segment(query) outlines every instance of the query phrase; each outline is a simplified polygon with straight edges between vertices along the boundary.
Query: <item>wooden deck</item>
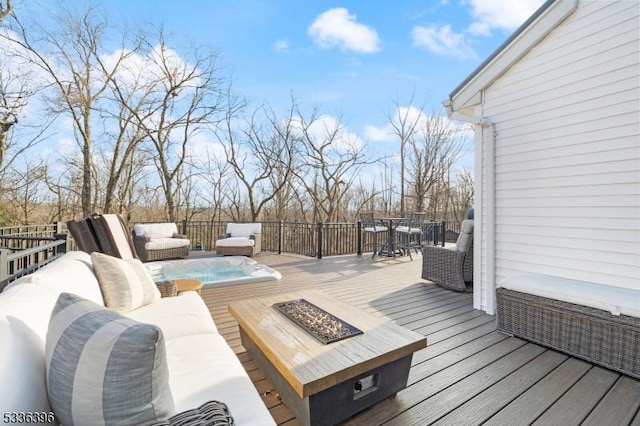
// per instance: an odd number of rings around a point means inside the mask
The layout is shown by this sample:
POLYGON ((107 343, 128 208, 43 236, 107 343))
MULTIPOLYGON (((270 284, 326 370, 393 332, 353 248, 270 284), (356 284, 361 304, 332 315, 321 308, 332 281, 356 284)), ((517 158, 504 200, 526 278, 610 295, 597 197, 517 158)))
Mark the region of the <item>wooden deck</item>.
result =
POLYGON ((577 425, 640 425, 640 381, 522 340, 495 332, 495 318, 472 308, 472 295, 447 291, 420 278, 421 257, 377 258, 349 256, 325 258, 321 260, 299 256, 263 253, 254 258, 282 272, 283 280, 218 288, 204 289, 203 295, 219 330, 238 355, 278 425, 294 426, 299 424, 240 344, 238 325, 227 311, 227 304, 232 301, 308 288, 320 289, 344 302, 377 316, 382 316, 427 336, 427 348, 414 353, 408 387, 394 398, 386 400, 348 421, 347 425, 398 425, 457 424, 516 425, 520 424, 577 425))

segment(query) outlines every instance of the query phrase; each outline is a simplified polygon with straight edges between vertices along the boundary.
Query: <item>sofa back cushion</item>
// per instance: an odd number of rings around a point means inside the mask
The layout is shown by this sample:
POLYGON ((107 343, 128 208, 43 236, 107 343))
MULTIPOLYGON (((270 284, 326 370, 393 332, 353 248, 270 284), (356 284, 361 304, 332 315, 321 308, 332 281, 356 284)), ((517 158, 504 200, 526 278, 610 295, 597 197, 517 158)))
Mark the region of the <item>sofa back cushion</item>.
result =
POLYGON ((456 244, 456 250, 459 252, 468 252, 471 247, 473 240, 473 236, 474 220, 465 220, 461 223, 460 232, 456 244))
POLYGON ((147 224, 134 224, 134 232, 136 236, 148 237, 152 239, 155 238, 168 238, 173 237, 173 235, 177 233, 177 225, 174 223, 151 223, 147 224))
POLYGON ((125 313, 140 307, 160 300, 161 295, 151 276, 149 271, 139 259, 121 259, 101 253, 95 252, 91 254, 94 271, 100 286, 106 307, 121 313, 125 313))
POLYGON ((233 237, 249 237, 254 234, 261 234, 261 223, 227 223, 226 233, 229 234, 233 237))
POLYGON ((173 399, 168 383, 169 377, 163 334, 157 326, 136 322, 94 303, 71 294, 63 293, 59 297, 52 313, 47 335, 45 356, 47 389, 51 406, 61 424, 71 425, 133 424, 146 424, 175 415, 173 399))

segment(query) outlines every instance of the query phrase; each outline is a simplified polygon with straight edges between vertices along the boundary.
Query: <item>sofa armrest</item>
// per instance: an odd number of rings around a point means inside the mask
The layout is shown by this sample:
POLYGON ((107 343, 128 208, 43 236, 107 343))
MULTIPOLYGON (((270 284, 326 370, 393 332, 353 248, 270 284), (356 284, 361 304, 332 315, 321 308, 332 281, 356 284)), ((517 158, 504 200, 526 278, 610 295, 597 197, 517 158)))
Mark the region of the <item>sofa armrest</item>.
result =
POLYGON ((195 426, 202 425, 231 426, 235 424, 226 404, 213 400, 205 403, 198 408, 185 411, 177 414, 168 419, 154 423, 152 426, 195 426))
POLYGON ((255 255, 261 251, 261 234, 259 233, 256 234, 252 234, 250 235, 250 239, 252 239, 255 241, 254 249, 253 251, 255 255))
POLYGON ((187 239, 187 235, 178 233, 174 233, 172 236, 172 238, 185 239, 187 239))
POLYGON ((135 241, 139 242, 144 243, 151 241, 151 238, 144 236, 140 236, 134 235, 133 237, 134 243, 135 241))
POLYGON ((218 239, 223 239, 232 237, 230 233, 226 233, 224 234, 220 234, 218 235, 218 239))

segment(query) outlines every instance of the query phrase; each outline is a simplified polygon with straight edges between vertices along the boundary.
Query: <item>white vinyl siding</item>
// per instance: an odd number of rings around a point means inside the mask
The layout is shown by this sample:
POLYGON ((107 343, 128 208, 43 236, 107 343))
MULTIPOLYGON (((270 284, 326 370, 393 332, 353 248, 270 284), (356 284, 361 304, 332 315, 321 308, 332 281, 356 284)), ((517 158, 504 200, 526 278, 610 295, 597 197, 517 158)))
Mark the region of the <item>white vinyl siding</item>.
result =
MULTIPOLYGON (((484 91, 482 115, 496 124, 495 174, 496 214, 496 283, 504 277, 526 273, 541 273, 629 288, 640 288, 640 45, 638 28, 640 1, 580 1, 578 9, 484 91)), ((487 188, 477 188, 485 198, 487 188)), ((493 256, 482 247, 483 256, 493 256)), ((483 257, 481 269, 487 264, 483 257)), ((481 303, 486 307, 486 295, 481 303)))

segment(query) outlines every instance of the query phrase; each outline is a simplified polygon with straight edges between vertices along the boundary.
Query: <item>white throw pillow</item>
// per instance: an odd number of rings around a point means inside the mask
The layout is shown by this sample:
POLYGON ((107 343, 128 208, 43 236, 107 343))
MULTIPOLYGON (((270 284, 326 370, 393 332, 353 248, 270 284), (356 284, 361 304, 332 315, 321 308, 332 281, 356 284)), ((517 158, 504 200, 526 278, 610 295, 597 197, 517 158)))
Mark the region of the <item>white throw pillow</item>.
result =
POLYGON ((64 425, 100 425, 109 424, 136 425, 147 424, 175 415, 174 401, 168 384, 169 378, 164 337, 161 330, 155 325, 139 323, 85 299, 69 293, 61 293, 52 312, 47 334, 45 355, 47 391, 51 405, 58 421, 64 425))
POLYGON ((148 270, 139 259, 121 259, 94 251, 91 256, 94 271, 100 286, 106 307, 121 313, 125 313, 140 307, 160 300, 161 295, 148 270))

